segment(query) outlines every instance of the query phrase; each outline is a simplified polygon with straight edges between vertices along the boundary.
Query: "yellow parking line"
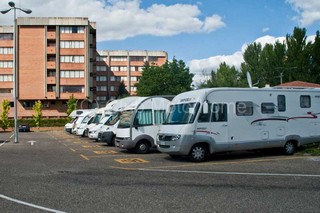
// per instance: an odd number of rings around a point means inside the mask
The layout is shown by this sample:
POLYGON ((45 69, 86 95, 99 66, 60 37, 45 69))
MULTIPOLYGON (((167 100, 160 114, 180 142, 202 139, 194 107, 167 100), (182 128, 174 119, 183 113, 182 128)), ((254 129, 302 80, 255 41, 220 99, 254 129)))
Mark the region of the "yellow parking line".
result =
POLYGON ((80 156, 86 160, 88 160, 90 159, 86 156, 82 154, 80 156))

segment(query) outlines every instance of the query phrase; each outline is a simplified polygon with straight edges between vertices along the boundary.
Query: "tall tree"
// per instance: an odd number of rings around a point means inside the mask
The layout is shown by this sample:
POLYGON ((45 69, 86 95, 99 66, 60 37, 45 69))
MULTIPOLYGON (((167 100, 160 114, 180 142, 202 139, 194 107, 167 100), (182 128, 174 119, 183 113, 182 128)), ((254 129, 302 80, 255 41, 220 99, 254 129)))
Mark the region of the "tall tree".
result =
POLYGON ((310 73, 312 77, 313 81, 310 81, 316 83, 320 83, 320 34, 317 30, 314 42, 311 48, 310 55, 310 62, 311 64, 310 69, 310 73))
POLYGON ((8 128, 10 124, 8 116, 10 108, 10 103, 7 99, 3 99, 1 103, 1 118, 0 123, 1 127, 4 131, 8 128))
POLYGON ((118 99, 126 97, 130 95, 126 88, 125 83, 124 85, 124 81, 122 81, 121 80, 120 85, 118 89, 118 95, 117 97, 118 99))
POLYGON ((35 113, 33 116, 33 118, 38 129, 39 127, 40 129, 42 118, 42 104, 40 100, 36 101, 32 108, 33 108, 33 109, 35 113))
POLYGON ((73 93, 69 98, 67 102, 67 115, 70 115, 75 109, 76 111, 77 103, 77 99, 75 99, 73 93))
POLYGON ((176 95, 182 92, 191 90, 191 85, 193 76, 194 75, 190 73, 189 69, 182 60, 178 60, 174 58, 171 63, 168 61, 163 65, 159 67, 153 66, 147 63, 145 64, 142 75, 139 82, 135 85, 137 88, 137 94, 141 96, 164 95, 176 95))

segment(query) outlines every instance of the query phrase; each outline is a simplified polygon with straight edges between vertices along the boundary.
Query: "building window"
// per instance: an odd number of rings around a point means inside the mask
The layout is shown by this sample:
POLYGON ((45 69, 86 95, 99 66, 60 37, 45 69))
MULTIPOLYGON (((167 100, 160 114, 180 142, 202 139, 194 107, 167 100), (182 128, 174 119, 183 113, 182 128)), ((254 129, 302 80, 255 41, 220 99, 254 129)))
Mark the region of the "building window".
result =
POLYGON ((119 67, 117 66, 111 66, 110 69, 112 71, 119 71, 119 67))
POLYGON ((130 61, 139 61, 143 62, 147 59, 143 56, 131 56, 130 59, 130 61))
POLYGON ((35 102, 36 101, 24 101, 22 104, 24 108, 30 108, 34 106, 35 102))
POLYGON ((0 61, 0 68, 13 68, 13 61, 0 61))
POLYGON ((143 71, 144 67, 138 67, 138 71, 141 72, 143 71))
POLYGON ((107 71, 107 66, 96 66, 96 71, 107 71))
POLYGON ((84 48, 84 41, 61 41, 60 43, 60 47, 63 48, 84 48))
POLYGON ((60 77, 63 78, 84 78, 84 71, 76 70, 72 71, 74 70, 66 70, 64 71, 60 71, 60 77))
POLYGON ((148 61, 152 62, 156 62, 158 59, 158 57, 153 56, 149 56, 148 59, 148 61))
POLYGON ((309 95, 301 95, 300 98, 300 107, 303 108, 310 108, 311 106, 311 99, 309 95))
POLYGON ((107 97, 105 96, 97 96, 97 101, 106 101, 107 99, 107 97))
POLYGON ((127 67, 125 66, 120 66, 119 69, 120 67, 120 71, 127 71, 127 67))
POLYGON ((110 57, 111 61, 127 61, 127 57, 125 56, 112 56, 110 57))
POLYGON ((137 91, 137 88, 135 87, 130 87, 131 91, 137 91))
POLYGON ((120 77, 120 81, 127 81, 127 77, 120 77))
POLYGON ((246 101, 242 101, 240 102, 236 102, 236 115, 241 116, 252 116, 253 114, 253 102, 246 101))
POLYGON ((97 86, 96 89, 96 91, 107 91, 107 86, 97 86))
POLYGON ((136 71, 136 67, 135 66, 131 66, 130 69, 131 72, 135 72, 136 71))
POLYGON ((81 34, 79 33, 84 33, 84 31, 85 27, 83 26, 62 26, 64 27, 60 27, 60 32, 63 34, 77 33, 81 34))
POLYGON ((47 85, 47 92, 55 92, 56 90, 56 86, 54 85, 47 85))
POLYGON ((0 47, 0 54, 13 54, 13 48, 9 47, 0 47))
POLYGON ((84 86, 61 86, 60 88, 60 92, 63 93, 84 93, 84 86))
POLYGON ((107 80, 107 76, 96 76, 96 81, 99 82, 106 82, 107 80))
POLYGON ((84 63, 84 56, 61 56, 60 59, 62 63, 84 63))
POLYGON ((13 40, 13 33, 0 33, 0 40, 13 40))
POLYGON ((12 82, 13 80, 13 75, 1 74, 0 77, 0 82, 12 82))
POLYGON ((114 86, 110 86, 110 91, 116 91, 116 87, 114 86))
POLYGON ((106 62, 107 60, 107 56, 96 56, 96 61, 102 61, 106 62))
POLYGON ((14 89, 6 88, 0 88, 0 93, 6 93, 11 94, 13 90, 14 89))

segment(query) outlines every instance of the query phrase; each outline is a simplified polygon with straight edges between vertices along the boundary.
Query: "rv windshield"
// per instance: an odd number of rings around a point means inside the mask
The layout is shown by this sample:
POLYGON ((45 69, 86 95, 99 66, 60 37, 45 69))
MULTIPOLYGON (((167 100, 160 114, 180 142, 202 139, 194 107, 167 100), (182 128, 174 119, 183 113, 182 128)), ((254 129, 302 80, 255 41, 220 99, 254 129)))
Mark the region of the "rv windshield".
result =
POLYGON ((112 126, 116 124, 120 117, 120 113, 118 112, 110 116, 110 118, 108 120, 107 124, 108 126, 112 126))
POLYGON ((134 113, 134 111, 133 110, 129 110, 127 111, 123 111, 120 116, 120 120, 118 126, 118 128, 129 128, 131 124, 131 119, 134 113))
POLYGON ((195 117, 198 111, 200 103, 186 103, 184 104, 179 104, 170 106, 169 114, 165 123, 163 124, 182 124, 193 123, 195 119, 195 117))

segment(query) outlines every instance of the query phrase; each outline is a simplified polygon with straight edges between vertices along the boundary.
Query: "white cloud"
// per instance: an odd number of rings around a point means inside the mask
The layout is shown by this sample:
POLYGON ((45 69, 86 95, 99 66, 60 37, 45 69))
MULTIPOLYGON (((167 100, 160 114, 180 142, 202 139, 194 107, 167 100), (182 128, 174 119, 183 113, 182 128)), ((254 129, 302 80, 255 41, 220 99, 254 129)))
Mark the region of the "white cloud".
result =
POLYGON ((270 30, 270 28, 266 27, 262 29, 263 34, 264 33, 270 30))
MULTIPOLYGON (((98 41, 109 40, 121 40, 139 35, 170 36, 185 33, 206 33, 211 32, 225 26, 225 24, 219 15, 214 14, 210 16, 206 17, 202 20, 198 17, 202 14, 197 4, 176 4, 170 5, 158 4, 154 4, 147 8, 142 8, 140 0, 54 0, 23 0, 21 5, 16 5, 19 7, 32 9, 33 13, 29 15, 17 12, 17 16, 48 17, 88 17, 90 21, 97 21, 97 35, 98 41)), ((2 24, 12 24, 12 16, 6 15, 1 17, 2 24)), ((9 8, 7 2, 0 1, 0 8, 9 8)))
POLYGON ((299 18, 298 16, 297 18, 303 27, 308 26, 316 22, 319 22, 320 20, 320 1, 318 0, 286 0, 287 3, 291 4, 294 8, 299 14, 299 18))

